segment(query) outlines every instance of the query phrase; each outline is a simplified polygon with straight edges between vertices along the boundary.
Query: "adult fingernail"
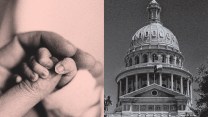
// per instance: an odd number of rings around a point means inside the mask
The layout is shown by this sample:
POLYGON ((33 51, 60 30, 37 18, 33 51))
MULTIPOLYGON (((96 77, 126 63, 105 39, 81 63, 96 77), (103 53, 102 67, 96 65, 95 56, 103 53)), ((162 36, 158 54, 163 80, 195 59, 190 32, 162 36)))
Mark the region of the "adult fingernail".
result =
POLYGON ((58 73, 63 73, 65 69, 63 65, 59 64, 59 65, 55 67, 55 71, 58 73))

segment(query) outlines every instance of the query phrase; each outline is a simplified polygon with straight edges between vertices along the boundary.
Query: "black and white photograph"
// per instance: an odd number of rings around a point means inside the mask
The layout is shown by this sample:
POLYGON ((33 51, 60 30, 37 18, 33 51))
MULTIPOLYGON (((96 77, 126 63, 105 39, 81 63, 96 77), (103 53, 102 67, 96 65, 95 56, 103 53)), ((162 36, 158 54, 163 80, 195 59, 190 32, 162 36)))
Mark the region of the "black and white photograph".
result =
POLYGON ((104 70, 105 80, 104 107, 105 117, 208 117, 208 38, 207 40, 208 34, 208 2, 204 0, 105 0, 104 14, 105 16, 104 28, 105 34, 104 38, 105 40, 105 63, 104 70))

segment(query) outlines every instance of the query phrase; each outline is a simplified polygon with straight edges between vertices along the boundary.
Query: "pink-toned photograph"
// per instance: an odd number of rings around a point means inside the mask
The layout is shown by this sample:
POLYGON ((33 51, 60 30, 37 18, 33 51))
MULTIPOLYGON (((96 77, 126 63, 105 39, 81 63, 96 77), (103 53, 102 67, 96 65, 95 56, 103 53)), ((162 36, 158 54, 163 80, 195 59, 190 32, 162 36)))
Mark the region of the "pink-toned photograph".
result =
POLYGON ((103 105, 104 95, 104 27, 104 0, 29 0, 0 0, 0 84, 0 117, 103 117, 104 109, 103 105))

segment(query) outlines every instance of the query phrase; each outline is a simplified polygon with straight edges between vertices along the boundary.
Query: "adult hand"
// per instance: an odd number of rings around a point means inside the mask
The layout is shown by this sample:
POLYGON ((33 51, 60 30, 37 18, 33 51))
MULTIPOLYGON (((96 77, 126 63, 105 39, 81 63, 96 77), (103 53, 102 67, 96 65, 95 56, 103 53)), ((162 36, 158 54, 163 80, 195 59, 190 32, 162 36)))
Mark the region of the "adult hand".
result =
MULTIPOLYGON (((36 104, 47 96, 53 91, 60 80, 61 79, 61 75, 58 74, 53 71, 50 71, 50 73, 46 80, 41 78, 36 81, 37 82, 32 82, 26 79, 23 80, 23 81, 9 89, 8 91, 1 96, 0 101, 0 116, 4 116, 13 117, 15 116, 20 117, 24 115, 36 104)), ((67 58, 66 60, 65 58, 65 63, 69 65, 67 66, 68 65, 65 66, 69 73, 71 73, 71 77, 72 75, 76 75, 72 73, 77 70, 75 63, 71 58, 67 58)), ((25 72, 28 73, 28 67, 26 63, 25 64, 26 67, 24 67, 25 72)))
MULTIPOLYGON (((71 57, 73 58, 77 66, 77 69, 86 69, 95 77, 99 77, 102 75, 103 69, 101 64, 97 61, 89 54, 81 50, 76 48, 75 46, 65 39, 56 33, 43 31, 36 31, 34 32, 30 32, 18 34, 15 36, 11 43, 10 43, 0 50, 0 56, 1 54, 0 61, 0 65, 10 70, 15 67, 26 57, 31 54, 34 54, 38 48, 42 47, 46 47, 52 54, 60 58, 71 57), (5 62, 6 59, 9 62, 5 62)), ((69 81, 66 79, 64 79, 65 83, 62 84, 65 84, 69 81)), ((39 61, 42 62, 44 61, 39 61)))
MULTIPOLYGON (((54 33, 50 32, 47 32, 40 31, 36 32, 30 32, 16 35, 14 39, 11 43, 10 43, 0 50, 0 65, 8 70, 10 70, 14 68, 20 64, 23 59, 29 54, 35 52, 38 48, 43 47, 45 47, 49 49, 52 53, 53 54, 61 58, 70 57, 72 57, 76 63, 78 69, 86 69, 96 78, 100 77, 102 74, 102 68, 98 62, 90 55, 78 49, 69 42, 64 39, 60 36, 54 33), (4 61, 7 60, 7 62, 4 61), (15 50, 17 51, 12 51, 15 50)), ((3 102, 9 102, 6 100, 12 100, 16 98, 14 94, 10 92, 21 92, 22 92, 22 88, 21 88, 17 86, 16 87, 11 89, 12 90, 6 91, 8 92, 2 96, 6 96, 5 97, 3 102)), ((25 95, 27 97, 26 100, 25 104, 29 104, 32 106, 40 100, 35 98, 35 101, 30 99, 32 97, 25 95), (31 102, 34 104, 30 104, 31 102)), ((23 109, 23 113, 28 110, 28 108, 28 107, 21 106, 27 109, 23 109)), ((23 103, 19 105, 17 103, 17 107, 18 106, 24 105, 24 103, 23 103)), ((67 84, 68 81, 67 78, 64 80, 67 84)), ((24 95, 23 98, 25 98, 24 95)))

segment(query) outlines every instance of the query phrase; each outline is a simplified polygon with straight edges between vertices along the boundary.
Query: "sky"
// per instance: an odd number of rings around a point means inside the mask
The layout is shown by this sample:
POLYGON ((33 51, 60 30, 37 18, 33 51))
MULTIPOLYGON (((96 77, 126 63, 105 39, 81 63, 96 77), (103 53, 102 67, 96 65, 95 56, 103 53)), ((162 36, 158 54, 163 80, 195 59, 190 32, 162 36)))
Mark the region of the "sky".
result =
MULTIPOLYGON (((124 66, 124 58, 129 47, 131 39, 135 32, 144 26, 148 24, 147 17, 148 13, 146 9, 147 6, 151 0, 105 0, 104 11, 104 41, 105 43, 104 48, 105 78, 105 96, 110 95, 114 104, 108 109, 113 110, 116 104, 117 90, 117 85, 115 81, 116 76, 119 72, 124 66)), ((184 67, 187 68, 194 76, 196 73, 196 68, 206 61, 208 57, 208 9, 208 1, 204 0, 156 0, 162 8, 161 17, 162 25, 171 30, 176 37, 179 43, 180 50, 185 58, 184 67)), ((194 84, 194 88, 198 88, 198 84, 194 84)), ((197 97, 195 93, 193 97, 197 97)))

